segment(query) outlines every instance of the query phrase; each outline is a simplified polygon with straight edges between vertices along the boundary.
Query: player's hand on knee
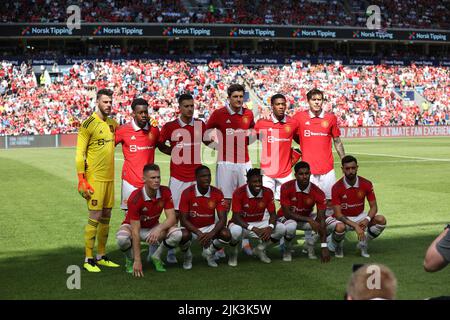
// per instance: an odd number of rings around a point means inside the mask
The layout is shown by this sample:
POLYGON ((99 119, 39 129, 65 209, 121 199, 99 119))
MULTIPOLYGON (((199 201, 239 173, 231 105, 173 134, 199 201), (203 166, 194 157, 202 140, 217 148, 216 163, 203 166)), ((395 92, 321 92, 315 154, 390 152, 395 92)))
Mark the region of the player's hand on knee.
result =
POLYGON ((150 244, 154 244, 158 242, 160 234, 161 233, 157 230, 153 230, 148 236, 146 240, 146 242, 150 244))
POLYGON ((272 233, 272 229, 269 227, 267 227, 262 230, 262 235, 261 239, 264 241, 266 241, 270 240, 271 235, 272 233))
POLYGON ((364 229, 362 229, 359 225, 355 227, 355 231, 357 234, 359 242, 360 241, 366 240, 365 239, 365 234, 364 229))
POLYGON ((314 232, 319 233, 320 231, 320 224, 316 221, 313 219, 312 218, 309 222, 310 225, 314 232))

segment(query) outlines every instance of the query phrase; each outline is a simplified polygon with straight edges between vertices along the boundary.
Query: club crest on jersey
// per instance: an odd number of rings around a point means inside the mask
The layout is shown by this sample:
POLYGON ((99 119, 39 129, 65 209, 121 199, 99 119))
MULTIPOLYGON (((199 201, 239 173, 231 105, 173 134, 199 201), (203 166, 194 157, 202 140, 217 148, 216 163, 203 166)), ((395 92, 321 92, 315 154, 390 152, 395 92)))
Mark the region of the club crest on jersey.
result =
POLYGON ((363 191, 361 190, 360 189, 357 193, 358 198, 363 199, 364 197, 365 196, 363 191))
POLYGON ((311 198, 307 197, 304 201, 305 204, 309 206, 313 203, 313 200, 311 198))
POLYGON ((263 207, 264 209, 265 203, 263 201, 259 201, 258 204, 258 208, 262 209, 263 207))
POLYGON ((242 120, 243 123, 246 124, 250 121, 249 120, 247 117, 243 117, 242 120))
POLYGON ((91 201, 92 206, 97 206, 98 201, 93 199, 91 201))
POLYGON ((326 120, 325 120, 321 122, 321 126, 324 128, 327 128, 329 126, 329 122, 326 120))
POLYGON ((285 129, 286 132, 289 133, 290 133, 292 129, 291 128, 290 126, 286 126, 285 129))
POLYGON ((216 202, 212 200, 208 201, 208 208, 210 209, 214 209, 216 205, 216 202))

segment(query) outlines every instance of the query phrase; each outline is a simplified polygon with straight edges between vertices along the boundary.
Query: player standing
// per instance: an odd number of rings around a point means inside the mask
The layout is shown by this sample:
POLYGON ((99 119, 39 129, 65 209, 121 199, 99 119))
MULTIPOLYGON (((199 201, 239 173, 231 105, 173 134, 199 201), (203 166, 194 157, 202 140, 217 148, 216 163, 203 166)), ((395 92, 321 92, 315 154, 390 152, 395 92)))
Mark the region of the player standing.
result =
MULTIPOLYGON (((201 146, 205 130, 205 126, 204 122, 198 119, 194 119, 194 98, 189 94, 181 94, 178 99, 180 116, 176 119, 167 123, 162 127, 159 142, 159 148, 161 152, 171 156, 170 167, 170 174, 169 187, 171 190, 177 217, 179 219, 179 205, 182 192, 187 188, 194 184, 196 180, 195 171, 201 164, 201 146), (170 146, 164 145, 169 140, 170 146)), ((174 250, 170 250, 166 260, 172 264, 177 262, 174 250)))
POLYGON ((344 177, 339 180, 332 188, 332 202, 334 210, 334 215, 327 218, 326 222, 329 232, 333 232, 329 238, 328 245, 329 249, 335 252, 336 258, 343 258, 343 242, 346 231, 354 230, 357 234, 359 241, 357 247, 361 252, 361 256, 368 258, 370 256, 367 251, 368 247, 368 241, 378 237, 386 227, 386 220, 384 216, 377 214, 378 210, 377 203, 372 183, 368 180, 362 177, 357 175, 358 166, 357 161, 353 156, 347 155, 341 160, 344 177), (366 197, 370 208, 368 212, 364 210, 366 197))
POLYGON ((228 98, 228 104, 224 107, 212 113, 206 125, 206 129, 216 129, 218 154, 216 172, 216 186, 223 192, 228 212, 230 208, 233 192, 239 187, 246 183, 246 172, 252 168, 248 152, 248 145, 250 142, 250 129, 255 126, 253 113, 248 109, 243 107, 245 88, 239 84, 231 84, 227 90, 228 98))
POLYGON ((294 135, 297 131, 298 127, 297 122, 285 114, 287 106, 285 95, 280 94, 276 94, 271 97, 272 116, 268 119, 261 119, 256 122, 255 129, 259 139, 262 141, 262 150, 260 163, 263 174, 263 185, 273 191, 276 200, 280 200, 280 189, 282 184, 292 180, 292 160, 292 142, 294 135))
POLYGON ((84 231, 85 245, 85 256, 84 269, 90 272, 100 272, 98 265, 109 267, 120 267, 106 257, 106 245, 108 237, 111 212, 114 202, 114 136, 117 125, 116 121, 108 117, 111 113, 113 91, 102 89, 97 92, 97 111, 81 124, 77 139, 76 156, 76 166, 78 178, 78 192, 86 199, 89 213, 89 219, 84 231), (96 238, 98 245, 96 258, 94 261, 94 247, 96 238))
MULTIPOLYGON (((328 216, 333 213, 331 202, 331 189, 336 181, 331 141, 333 141, 336 150, 341 160, 345 155, 344 147, 340 137, 340 132, 335 114, 327 113, 323 110, 324 96, 323 92, 315 88, 307 92, 307 99, 309 106, 309 110, 297 112, 293 117, 297 122, 299 127, 295 139, 299 138, 299 142, 302 155, 302 160, 308 163, 311 169, 311 176, 310 181, 321 189, 325 194, 327 201, 327 208, 326 215, 328 216)), ((305 242, 312 242, 313 236, 311 231, 305 231, 305 242)))
POLYGON ((149 121, 148 102, 144 99, 138 98, 133 100, 131 105, 132 113, 132 120, 128 123, 121 126, 117 129, 115 137, 115 145, 122 143, 122 150, 124 157, 124 162, 122 170, 122 186, 121 209, 127 210, 127 203, 129 195, 135 190, 143 187, 144 183, 142 176, 143 167, 147 164, 154 163, 155 151, 158 141, 160 133, 156 123, 150 124, 149 121))

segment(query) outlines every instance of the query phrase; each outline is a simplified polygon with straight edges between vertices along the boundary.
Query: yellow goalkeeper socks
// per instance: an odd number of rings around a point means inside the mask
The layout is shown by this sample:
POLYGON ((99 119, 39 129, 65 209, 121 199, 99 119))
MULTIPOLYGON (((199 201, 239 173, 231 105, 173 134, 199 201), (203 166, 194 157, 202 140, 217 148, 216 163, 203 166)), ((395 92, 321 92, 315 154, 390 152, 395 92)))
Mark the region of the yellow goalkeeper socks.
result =
POLYGON ((93 250, 94 248, 97 231, 97 229, 99 222, 95 220, 89 218, 88 223, 85 227, 84 237, 85 239, 85 252, 86 258, 92 258, 94 257, 93 250))
POLYGON ((108 237, 109 231, 109 226, 110 218, 100 218, 99 220, 99 224, 97 230, 98 246, 97 255, 100 257, 106 254, 106 245, 108 237))

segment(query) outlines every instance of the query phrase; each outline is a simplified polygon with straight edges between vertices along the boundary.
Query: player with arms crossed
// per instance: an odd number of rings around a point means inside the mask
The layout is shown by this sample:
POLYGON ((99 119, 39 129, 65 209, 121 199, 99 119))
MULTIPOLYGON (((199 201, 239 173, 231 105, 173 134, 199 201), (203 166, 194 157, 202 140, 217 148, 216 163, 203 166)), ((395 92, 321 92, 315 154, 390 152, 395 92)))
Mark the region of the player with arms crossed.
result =
POLYGON ((109 267, 120 267, 106 257, 106 245, 108 237, 111 212, 114 202, 114 135, 118 123, 109 117, 112 109, 112 90, 102 89, 97 92, 97 111, 82 123, 78 134, 76 152, 76 166, 78 178, 78 192, 86 199, 89 213, 89 219, 84 231, 85 247, 85 256, 84 269, 90 272, 100 272, 98 265, 109 267), (98 242, 96 260, 93 253, 96 238, 98 242))
MULTIPOLYGON (((281 207, 278 212, 279 221, 284 224, 286 228, 285 243, 285 249, 283 255, 283 261, 292 261, 290 245, 296 234, 296 230, 313 230, 320 235, 321 241, 321 261, 324 263, 329 262, 330 258, 329 252, 327 248, 327 236, 325 220, 326 201, 324 192, 310 181, 310 167, 308 163, 301 161, 294 166, 295 175, 295 179, 286 183, 281 186, 281 207), (312 213, 315 205, 317 209, 317 213, 312 213)), ((308 257, 311 259, 316 259, 314 248, 314 243, 306 242, 308 250, 308 257)))
POLYGON ((344 177, 339 180, 332 188, 332 202, 334 210, 334 215, 327 218, 326 222, 329 233, 333 232, 329 237, 328 245, 330 250, 335 252, 336 258, 343 258, 343 242, 346 231, 354 230, 357 234, 359 241, 357 247, 361 252, 361 256, 368 258, 368 241, 378 237, 386 227, 386 220, 384 216, 377 214, 378 208, 373 186, 369 180, 357 175, 358 166, 357 159, 352 156, 348 155, 341 160, 344 177), (370 208, 368 212, 365 212, 365 199, 367 199, 370 208))
MULTIPOLYGON (((231 239, 230 231, 226 228, 227 214, 223 193, 218 189, 211 185, 211 173, 209 168, 205 166, 200 166, 195 170, 196 184, 189 187, 182 192, 180 203, 180 216, 181 224, 190 234, 184 235, 184 239, 198 240, 203 249, 202 255, 206 258, 207 262, 210 267, 218 267, 214 257, 215 252, 222 249, 231 239), (216 223, 216 213, 218 218, 216 223)), ((192 268, 192 253, 188 246, 183 266, 185 270, 192 268)))
MULTIPOLYGON (((201 146, 205 129, 205 125, 203 121, 193 118, 194 110, 194 100, 191 94, 181 94, 178 99, 180 116, 176 119, 167 123, 162 127, 161 131, 159 147, 160 151, 171 156, 170 167, 170 174, 169 187, 171 190, 174 202, 177 218, 179 218, 179 205, 182 192, 187 188, 194 184, 196 180, 195 171, 201 164, 201 146), (169 140, 170 146, 164 144, 169 140)), ((170 250, 166 260, 170 263, 176 263, 175 250, 170 250)))
MULTIPOLYGON (((150 244, 166 243, 168 245, 175 244, 170 236, 171 232, 175 231, 176 218, 171 193, 169 188, 161 185, 160 169, 158 165, 154 164, 146 164, 143 169, 143 176, 144 186, 133 191, 130 196, 127 203, 128 207, 128 211, 124 220, 116 235, 117 242, 119 247, 125 255, 126 259, 126 272, 131 273, 137 277, 143 276, 140 241, 144 241, 150 244), (164 208, 166 220, 160 224, 159 219, 164 208)), ((155 266, 156 270, 160 272, 166 271, 161 261, 151 256, 150 258, 155 266)), ((158 248, 155 253, 160 249, 158 248)))
POLYGON ((229 228, 233 239, 230 243, 231 251, 228 263, 231 266, 237 266, 237 258, 238 252, 237 245, 243 237, 250 238, 254 238, 259 240, 259 244, 255 247, 254 251, 261 261, 265 263, 270 263, 271 259, 267 256, 265 251, 270 241, 277 243, 285 234, 285 226, 281 223, 277 223, 277 219, 274 201, 273 193, 269 188, 263 187, 261 170, 257 168, 252 168, 247 173, 247 184, 240 187, 233 193, 232 204, 232 209, 233 215, 229 224, 229 228), (264 216, 266 209, 269 213, 269 218, 264 220, 264 216))

